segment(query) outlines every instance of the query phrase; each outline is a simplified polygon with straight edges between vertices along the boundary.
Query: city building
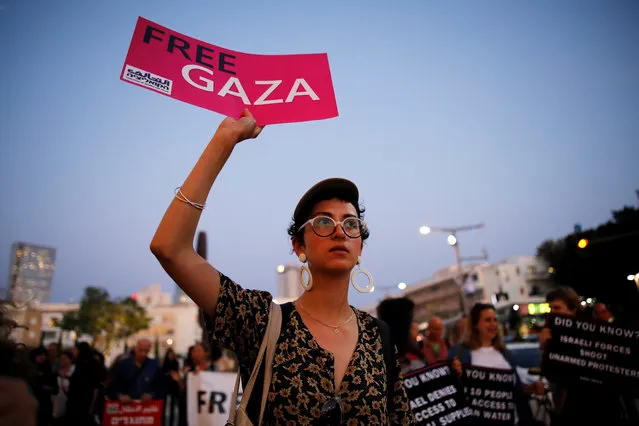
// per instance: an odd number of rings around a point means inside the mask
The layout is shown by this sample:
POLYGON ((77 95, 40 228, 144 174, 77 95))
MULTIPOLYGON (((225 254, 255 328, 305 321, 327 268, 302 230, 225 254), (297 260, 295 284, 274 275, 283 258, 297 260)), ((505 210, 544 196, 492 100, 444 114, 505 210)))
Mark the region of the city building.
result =
MULTIPOLYGON (((112 353, 117 354, 123 352, 126 347, 132 348, 138 339, 143 338, 149 339, 157 348, 161 358, 170 346, 177 354, 186 355, 188 348, 201 339, 203 333, 199 323, 199 309, 194 303, 186 301, 179 303, 173 303, 171 292, 163 292, 159 284, 153 284, 140 290, 132 295, 139 305, 143 306, 150 320, 149 328, 139 332, 122 342, 113 349, 112 353)), ((155 347, 151 352, 150 357, 155 356, 155 347)))
POLYGON ((161 288, 160 284, 153 284, 141 289, 137 292, 132 294, 132 298, 137 301, 140 306, 147 308, 160 305, 168 305, 172 304, 172 295, 168 292, 163 292, 161 288))
POLYGON ((174 294, 173 295, 173 303, 176 304, 195 304, 192 300, 180 287, 176 285, 174 294))
MULTIPOLYGON (((511 325, 526 323, 529 327, 544 320, 543 316, 549 309, 543 298, 552 287, 549 268, 541 259, 535 256, 516 256, 499 263, 487 263, 464 265, 460 273, 454 265, 435 272, 433 277, 408 286, 399 296, 411 298, 415 303, 415 319, 424 329, 431 316, 441 317, 445 325, 451 325, 473 306, 477 302, 490 303, 496 306, 500 322, 511 325)), ((375 316, 377 304, 366 307, 366 311, 375 316)))
POLYGON ((61 343, 62 348, 69 348, 74 346, 76 339, 79 341, 91 341, 91 336, 82 336, 79 339, 74 331, 66 331, 56 326, 56 322, 61 320, 66 313, 79 309, 79 305, 74 303, 49 303, 47 304, 42 304, 38 306, 38 311, 40 315, 41 323, 40 331, 42 344, 46 346, 51 343, 61 343))
POLYGON ((28 308, 23 308, 19 309, 12 307, 8 307, 5 311, 7 317, 14 321, 18 325, 13 330, 10 336, 13 340, 23 344, 28 347, 37 347, 40 342, 42 322, 39 312, 28 308))
MULTIPOLYGON (((150 319, 149 327, 122 341, 115 343, 105 358, 108 364, 118 355, 133 347, 139 338, 148 338, 154 346, 149 356, 155 357, 155 347, 157 345, 159 356, 163 357, 169 347, 173 348, 175 352, 181 355, 186 355, 189 347, 201 339, 202 331, 198 319, 199 311, 195 304, 173 304, 171 292, 163 292, 159 284, 153 284, 142 289, 132 295, 141 306, 145 308, 146 314, 150 319)), ((23 327, 14 330, 12 336, 15 340, 32 347, 42 344, 61 343, 63 348, 70 348, 78 341, 91 341, 91 336, 78 336, 72 331, 64 331, 56 326, 56 321, 61 320, 65 313, 79 309, 79 304, 49 303, 39 303, 21 309, 11 308, 10 317, 23 327)))
POLYGON ((503 307, 545 297, 546 293, 550 291, 551 285, 549 267, 539 258, 535 256, 517 256, 508 259, 498 264, 489 264, 477 270, 478 279, 483 289, 486 302, 494 304, 499 309, 503 307))
POLYGON ((137 340, 145 338, 151 341, 154 346, 150 354, 151 358, 155 356, 155 346, 157 345, 159 355, 162 359, 168 348, 172 348, 177 354, 184 356, 188 353, 188 348, 201 339, 201 328, 198 321, 198 309, 195 305, 172 304, 168 305, 160 305, 146 307, 147 315, 151 320, 148 328, 139 332, 116 345, 112 351, 116 355, 125 351, 125 347, 131 348, 135 346, 137 340))
POLYGON ((439 316, 444 322, 457 320, 463 312, 469 310, 473 304, 483 300, 483 293, 476 272, 482 265, 474 265, 464 265, 459 272, 455 266, 436 271, 431 278, 409 286, 403 291, 402 296, 410 298, 415 303, 414 320, 421 324, 419 328, 423 328, 431 316, 439 316))
POLYGON ((23 344, 29 347, 35 347, 39 345, 47 345, 53 343, 59 343, 63 348, 67 349, 73 347, 76 341, 91 341, 91 337, 86 335, 78 336, 72 331, 65 331, 56 326, 56 321, 61 320, 64 314, 78 309, 79 304, 63 303, 42 303, 20 308, 10 307, 7 311, 8 316, 20 326, 14 330, 11 336, 14 340, 23 344))
POLYGON ((56 250, 53 248, 21 242, 16 242, 12 244, 9 274, 9 283, 8 288, 10 300, 18 304, 23 305, 29 302, 44 303, 48 303, 50 299, 51 284, 55 270, 56 250))

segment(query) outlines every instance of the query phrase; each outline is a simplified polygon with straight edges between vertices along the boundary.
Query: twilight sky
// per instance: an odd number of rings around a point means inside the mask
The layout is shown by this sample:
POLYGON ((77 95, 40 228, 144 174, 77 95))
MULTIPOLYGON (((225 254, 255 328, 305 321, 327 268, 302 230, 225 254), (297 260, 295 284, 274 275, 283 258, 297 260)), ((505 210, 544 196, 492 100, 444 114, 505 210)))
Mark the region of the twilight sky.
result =
MULTIPOLYGON (((0 0, 0 173, 0 288, 7 284, 11 242, 24 241, 57 247, 58 257, 52 292, 52 301, 78 300, 85 285, 104 286, 115 296, 126 295, 154 282, 171 292, 175 286, 150 253, 148 245, 166 207, 223 117, 118 80, 138 15, 206 42, 245 52, 272 54, 328 52, 340 116, 332 120, 272 126, 257 140, 239 145, 214 187, 200 225, 209 235, 209 261, 246 287, 276 290, 276 265, 295 261, 285 229, 301 194, 316 181, 331 176, 349 177, 359 185, 371 233, 363 254, 363 266, 370 270, 379 286, 414 283, 455 262, 445 234, 419 235, 419 225, 454 226, 485 221, 486 229, 459 235, 462 256, 478 255, 485 246, 492 261, 534 252, 540 241, 569 234, 577 221, 587 228, 609 219, 610 211, 635 202, 639 182, 639 2, 623 1, 434 2, 329 1, 302 3, 293 1, 197 2, 152 1, 0 0)), ((383 293, 362 296, 353 292, 351 302, 358 307, 374 303, 383 293)))

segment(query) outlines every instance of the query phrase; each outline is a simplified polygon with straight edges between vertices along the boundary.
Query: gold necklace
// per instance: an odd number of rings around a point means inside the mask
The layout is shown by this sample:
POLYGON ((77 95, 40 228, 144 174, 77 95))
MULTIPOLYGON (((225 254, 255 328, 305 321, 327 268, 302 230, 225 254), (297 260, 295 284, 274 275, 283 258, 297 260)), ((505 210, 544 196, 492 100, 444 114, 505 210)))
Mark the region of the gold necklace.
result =
POLYGON ((333 329, 335 334, 339 334, 340 333, 339 329, 346 325, 349 322, 354 318, 355 314, 356 313, 352 312, 351 316, 346 320, 342 323, 336 326, 331 325, 324 322, 315 317, 308 311, 304 308, 302 304, 298 301, 297 305, 308 315, 314 320, 318 322, 326 327, 331 328, 333 329))

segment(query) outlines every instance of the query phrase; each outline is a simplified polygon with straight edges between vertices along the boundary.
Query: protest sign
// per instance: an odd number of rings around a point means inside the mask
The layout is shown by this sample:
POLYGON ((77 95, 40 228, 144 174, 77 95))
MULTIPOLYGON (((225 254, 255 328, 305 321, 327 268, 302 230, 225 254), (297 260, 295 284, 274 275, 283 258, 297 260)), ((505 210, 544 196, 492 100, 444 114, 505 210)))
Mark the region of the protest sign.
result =
POLYGON ((238 117, 246 107, 250 110, 260 125, 317 120, 336 117, 338 113, 327 54, 261 55, 238 52, 204 42, 174 31, 139 16, 120 77, 124 81, 129 82, 181 101, 226 115, 238 117))
POLYGON ((465 401, 463 392, 460 390, 458 378, 448 365, 442 364, 437 364, 405 374, 404 383, 409 401, 409 405, 415 418, 416 425, 423 426, 441 426, 448 425, 457 426, 466 425, 472 414, 465 401))
MULTIPOLYGON (((187 418, 189 426, 200 426, 225 425, 228 419, 235 382, 237 375, 234 373, 202 371, 197 374, 187 373, 187 418)), ((241 388, 236 402, 238 405, 241 398, 241 388)))
POLYGON ((103 420, 102 425, 107 426, 147 425, 148 426, 162 426, 163 406, 163 401, 159 400, 154 400, 144 403, 135 401, 128 405, 124 405, 117 401, 105 401, 103 420))
POLYGON ((639 394, 639 330, 601 321, 552 315, 548 317, 548 325, 551 330, 552 337, 548 343, 544 356, 542 368, 545 376, 553 381, 587 382, 611 388, 621 389, 639 394))
POLYGON ((516 373, 512 370, 492 369, 474 366, 463 366, 462 380, 467 401, 473 413, 474 419, 473 424, 510 425, 515 425, 515 399, 516 373))

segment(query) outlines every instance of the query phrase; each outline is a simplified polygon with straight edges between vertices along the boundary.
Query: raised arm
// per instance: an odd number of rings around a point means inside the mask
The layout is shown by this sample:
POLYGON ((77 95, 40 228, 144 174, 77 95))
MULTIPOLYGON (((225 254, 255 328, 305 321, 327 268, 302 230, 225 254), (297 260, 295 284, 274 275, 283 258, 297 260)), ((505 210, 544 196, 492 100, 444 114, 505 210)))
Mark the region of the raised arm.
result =
MULTIPOLYGON (((219 274, 207 261, 197 254, 193 246, 193 242, 202 210, 174 197, 165 213, 150 245, 151 250, 167 273, 178 285, 205 313, 214 314, 220 290, 220 281, 219 274)), ((215 180, 231 154, 236 144, 244 140, 255 138, 260 134, 262 127, 257 126, 251 114, 246 109, 239 119, 227 117, 221 123, 205 150, 181 187, 181 194, 193 203, 204 204, 215 180)))

